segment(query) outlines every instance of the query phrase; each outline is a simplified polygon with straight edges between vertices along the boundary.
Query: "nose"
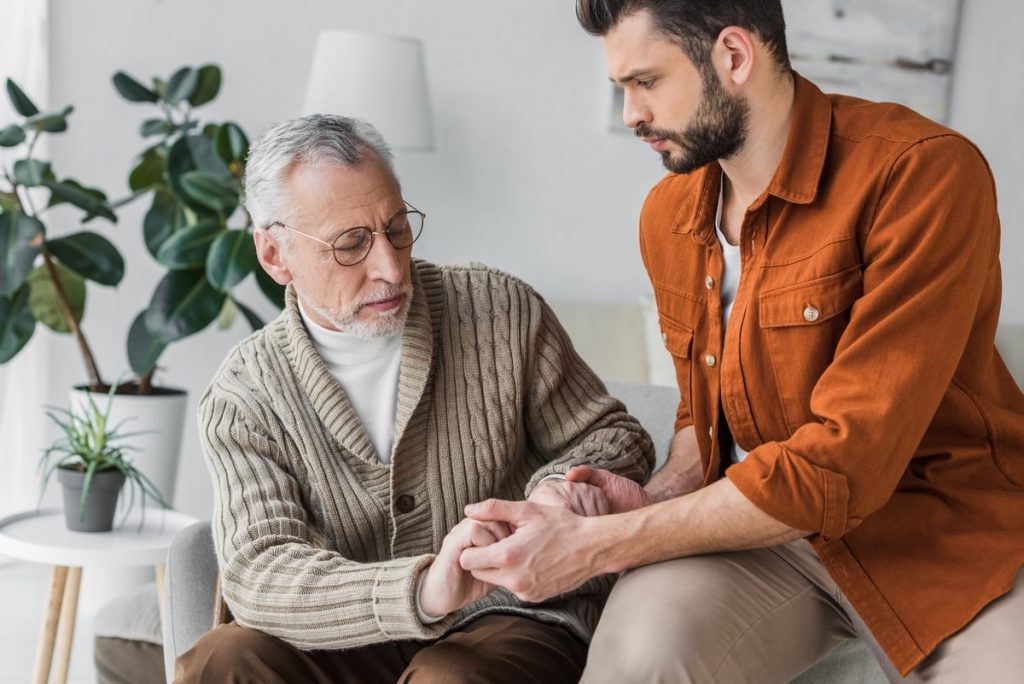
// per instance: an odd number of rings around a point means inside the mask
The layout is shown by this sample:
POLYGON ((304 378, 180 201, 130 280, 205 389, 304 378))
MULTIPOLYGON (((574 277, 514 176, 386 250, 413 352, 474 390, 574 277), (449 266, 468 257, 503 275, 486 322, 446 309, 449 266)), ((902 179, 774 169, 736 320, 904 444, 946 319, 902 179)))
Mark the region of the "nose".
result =
POLYGON ((650 111, 644 99, 630 89, 625 88, 623 98, 623 121, 627 127, 634 129, 642 123, 650 123, 650 111))
POLYGON ((375 235, 373 244, 366 260, 368 275, 372 280, 381 280, 394 284, 400 283, 404 276, 404 267, 410 257, 411 248, 399 250, 393 247, 387 237, 382 235, 375 235))

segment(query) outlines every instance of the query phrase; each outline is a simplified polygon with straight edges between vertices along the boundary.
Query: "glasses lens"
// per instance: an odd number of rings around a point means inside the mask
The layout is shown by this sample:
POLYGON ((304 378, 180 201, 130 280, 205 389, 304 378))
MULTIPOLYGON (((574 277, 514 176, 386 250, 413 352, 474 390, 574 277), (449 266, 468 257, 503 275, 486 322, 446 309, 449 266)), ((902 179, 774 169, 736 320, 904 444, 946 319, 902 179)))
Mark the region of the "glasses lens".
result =
POLYGON ((355 228, 344 232, 337 237, 333 245, 335 259, 341 265, 353 265, 361 261, 366 256, 370 249, 372 241, 372 232, 367 228, 355 228))
POLYGON ((419 212, 409 211, 395 217, 387 228, 387 236, 393 247, 400 249, 406 248, 412 245, 420 235, 423 225, 423 216, 419 212))

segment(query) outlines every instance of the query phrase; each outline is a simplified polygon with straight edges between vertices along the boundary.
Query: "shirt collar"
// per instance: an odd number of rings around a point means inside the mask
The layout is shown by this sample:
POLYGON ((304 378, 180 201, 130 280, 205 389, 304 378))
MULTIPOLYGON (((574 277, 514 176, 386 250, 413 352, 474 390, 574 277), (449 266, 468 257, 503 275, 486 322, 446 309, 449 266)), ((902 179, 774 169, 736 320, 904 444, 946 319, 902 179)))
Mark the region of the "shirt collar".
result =
MULTIPOLYGON (((769 194, 796 204, 809 204, 816 199, 830 139, 832 112, 831 101, 814 85, 794 71, 794 106, 787 142, 782 159, 771 181, 763 194, 754 203, 752 207, 760 206, 769 194)), ((717 161, 693 172, 697 190, 684 199, 673 223, 672 232, 679 234, 692 233, 695 240, 709 240, 714 234, 714 220, 721 183, 722 170, 717 161)))

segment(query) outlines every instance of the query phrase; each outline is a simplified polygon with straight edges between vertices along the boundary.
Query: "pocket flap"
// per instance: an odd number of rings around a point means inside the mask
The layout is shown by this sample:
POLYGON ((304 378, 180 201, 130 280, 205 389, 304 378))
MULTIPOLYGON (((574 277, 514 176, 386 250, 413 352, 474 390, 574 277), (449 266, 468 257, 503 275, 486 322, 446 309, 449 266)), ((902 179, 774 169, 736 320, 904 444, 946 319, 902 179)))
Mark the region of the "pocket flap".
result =
POLYGON ((662 341, 670 353, 681 358, 689 358, 692 344, 693 330, 663 315, 659 316, 662 335, 662 341))
POLYGON ((816 325, 828 320, 849 308, 862 293, 862 273, 859 265, 837 273, 810 281, 789 286, 761 294, 759 309, 761 328, 816 325))

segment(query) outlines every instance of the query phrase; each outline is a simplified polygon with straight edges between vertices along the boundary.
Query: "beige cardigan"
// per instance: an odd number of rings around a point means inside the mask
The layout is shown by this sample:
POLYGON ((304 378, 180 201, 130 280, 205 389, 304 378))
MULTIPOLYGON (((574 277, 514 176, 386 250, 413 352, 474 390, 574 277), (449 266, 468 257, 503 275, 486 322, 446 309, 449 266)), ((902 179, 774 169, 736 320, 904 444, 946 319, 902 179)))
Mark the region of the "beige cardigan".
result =
POLYGON ((414 596, 417 574, 431 562, 447 532, 461 520, 464 505, 491 497, 522 499, 542 477, 585 462, 643 481, 654 463, 650 438, 577 355, 565 333, 540 295, 516 278, 482 266, 444 267, 413 261, 414 296, 403 340, 392 465, 382 466, 347 397, 315 351, 299 316, 294 291, 289 287, 286 308, 277 319, 239 344, 229 355, 199 402, 199 429, 215 492, 213 527, 224 596, 239 624, 274 635, 302 649, 344 649, 392 640, 434 638, 485 613, 515 613, 561 624, 588 642, 611 582, 608 578, 591 581, 573 593, 539 605, 525 605, 501 589, 429 626, 418 620, 414 596))

